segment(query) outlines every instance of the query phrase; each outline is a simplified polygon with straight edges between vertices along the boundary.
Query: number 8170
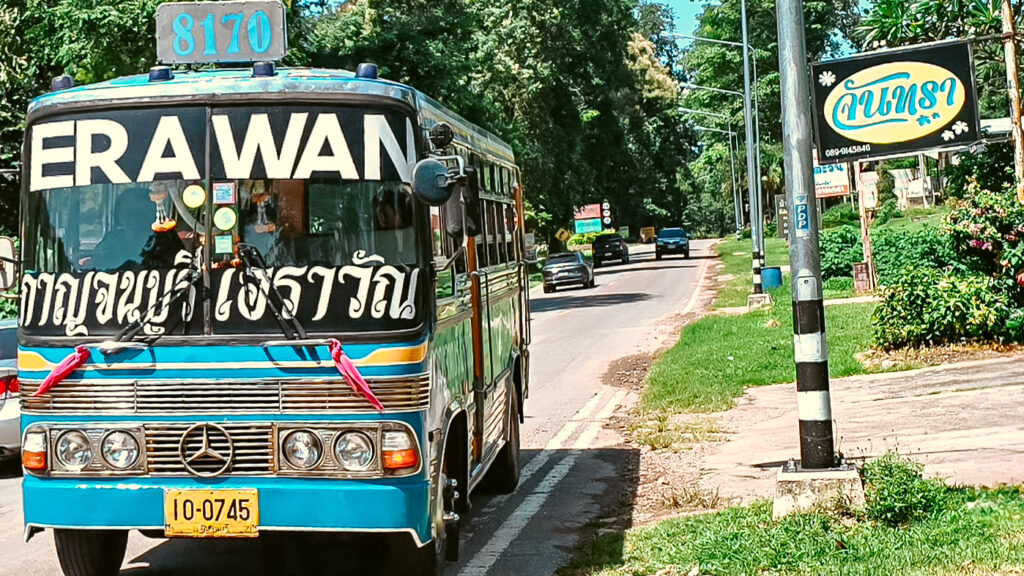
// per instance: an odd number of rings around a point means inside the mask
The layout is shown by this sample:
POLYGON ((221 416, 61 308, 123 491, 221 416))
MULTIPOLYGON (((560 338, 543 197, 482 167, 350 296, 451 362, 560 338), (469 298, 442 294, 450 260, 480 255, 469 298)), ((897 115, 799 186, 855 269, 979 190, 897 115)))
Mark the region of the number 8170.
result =
POLYGON ((231 13, 220 15, 219 23, 212 12, 198 22, 200 30, 196 30, 196 22, 192 15, 187 13, 180 14, 173 20, 172 27, 175 36, 172 43, 172 48, 177 55, 183 57, 192 56, 199 47, 203 56, 215 57, 221 55, 218 51, 218 47, 224 45, 224 40, 218 40, 218 29, 228 36, 223 54, 227 56, 241 54, 240 33, 244 20, 248 46, 254 54, 264 54, 272 44, 273 34, 270 19, 264 11, 258 9, 246 18, 243 12, 231 13), (197 48, 197 38, 200 44, 197 48))

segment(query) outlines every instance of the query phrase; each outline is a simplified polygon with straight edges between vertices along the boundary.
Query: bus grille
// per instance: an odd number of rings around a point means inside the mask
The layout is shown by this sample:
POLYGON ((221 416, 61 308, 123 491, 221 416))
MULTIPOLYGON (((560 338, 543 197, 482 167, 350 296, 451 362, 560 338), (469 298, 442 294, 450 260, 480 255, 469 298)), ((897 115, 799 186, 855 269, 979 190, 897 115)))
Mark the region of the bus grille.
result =
MULTIPOLYGON (((27 413, 150 414, 185 413, 340 413, 376 412, 369 402, 357 393, 344 381, 270 381, 245 383, 214 381, 168 382, 161 381, 107 382, 93 380, 88 382, 64 381, 46 395, 33 397, 41 382, 22 382, 21 410, 27 413)), ((429 397, 429 376, 425 374, 405 377, 367 379, 369 385, 387 411, 409 411, 426 409, 429 397)))
MULTIPOLYGON (((272 425, 268 423, 220 423, 230 436, 234 451, 230 467, 225 474, 266 475, 274 472, 274 454, 272 425)), ((145 424, 145 430, 148 472, 152 475, 192 476, 185 467, 180 456, 180 445, 182 437, 192 424, 161 424, 145 424)), ((226 440, 219 437, 214 437, 209 440, 213 449, 226 456, 230 450, 226 440)), ((191 434, 185 452, 193 453, 199 450, 201 436, 191 434)), ((218 466, 213 463, 196 462, 193 467, 202 472, 210 472, 218 466)))

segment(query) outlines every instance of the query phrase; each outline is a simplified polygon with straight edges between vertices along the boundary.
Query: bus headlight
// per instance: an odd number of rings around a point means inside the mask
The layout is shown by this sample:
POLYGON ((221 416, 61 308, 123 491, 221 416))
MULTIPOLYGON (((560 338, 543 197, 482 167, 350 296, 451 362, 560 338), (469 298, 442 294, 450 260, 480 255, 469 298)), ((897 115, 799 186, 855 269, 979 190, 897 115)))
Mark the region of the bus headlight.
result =
POLYGON ((321 460, 323 449, 320 439, 312 432, 304 430, 298 430, 288 434, 283 445, 283 454, 285 459, 290 466, 303 470, 308 470, 316 466, 321 460))
POLYGON ((78 471, 83 469, 91 463, 93 457, 91 444, 89 439, 83 432, 76 430, 72 430, 63 433, 58 439, 56 446, 56 455, 59 462, 67 469, 73 471, 78 471))
POLYGON ((364 432, 350 431, 339 434, 334 444, 334 454, 340 466, 347 471, 366 471, 373 466, 375 459, 375 452, 373 442, 364 432))
POLYGON ((101 445, 101 454, 105 462, 114 469, 125 470, 134 467, 138 461, 140 454, 139 443, 133 435, 124 431, 114 431, 107 434, 104 438, 101 445))

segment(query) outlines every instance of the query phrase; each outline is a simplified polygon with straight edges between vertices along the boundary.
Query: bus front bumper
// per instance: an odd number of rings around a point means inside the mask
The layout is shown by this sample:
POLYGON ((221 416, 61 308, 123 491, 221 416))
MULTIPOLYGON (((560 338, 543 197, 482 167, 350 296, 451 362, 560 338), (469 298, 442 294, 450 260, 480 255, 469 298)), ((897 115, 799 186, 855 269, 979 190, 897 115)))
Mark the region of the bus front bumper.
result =
POLYGON ((258 490, 260 530, 377 533, 409 533, 420 546, 433 538, 429 516, 429 483, 418 475, 407 479, 367 480, 304 478, 256 478, 232 477, 203 482, 189 478, 43 478, 26 475, 23 483, 26 524, 30 531, 40 528, 90 528, 164 530, 164 490, 169 489, 254 489, 258 490))

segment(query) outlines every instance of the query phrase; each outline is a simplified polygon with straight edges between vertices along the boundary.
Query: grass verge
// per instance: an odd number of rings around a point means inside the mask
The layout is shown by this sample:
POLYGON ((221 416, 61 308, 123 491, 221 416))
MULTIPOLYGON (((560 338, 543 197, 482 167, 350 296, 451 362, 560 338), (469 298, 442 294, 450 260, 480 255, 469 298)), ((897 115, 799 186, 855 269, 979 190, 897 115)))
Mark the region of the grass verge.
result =
POLYGON ((771 501, 759 501, 749 506, 729 508, 721 512, 674 519, 623 534, 604 534, 587 547, 562 574, 611 576, 668 575, 700 574, 705 576, 775 574, 795 576, 863 576, 896 575, 906 576, 971 575, 1014 576, 1024 573, 1024 494, 1019 487, 991 489, 949 488, 941 506, 911 525, 893 527, 877 521, 833 517, 822 513, 793 515, 776 522, 771 519, 771 501))
MULTIPOLYGON (((684 327, 678 343, 662 355, 652 368, 643 397, 643 409, 700 412, 728 409, 746 387, 791 382, 795 380, 792 307, 787 286, 772 291, 777 303, 769 310, 758 310, 741 315, 714 315, 705 317, 684 327)), ((838 377, 868 372, 856 358, 856 354, 869 349, 872 343, 870 317, 875 305, 871 303, 832 305, 825 309, 830 351, 830 375, 838 377)))

